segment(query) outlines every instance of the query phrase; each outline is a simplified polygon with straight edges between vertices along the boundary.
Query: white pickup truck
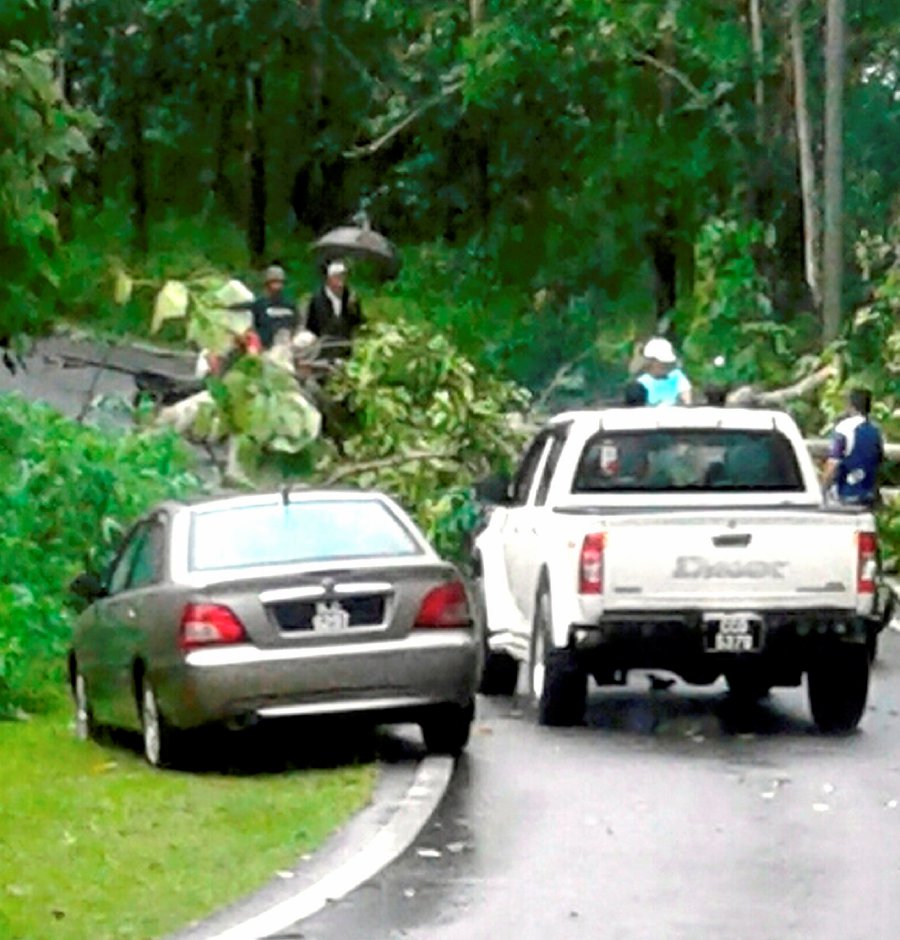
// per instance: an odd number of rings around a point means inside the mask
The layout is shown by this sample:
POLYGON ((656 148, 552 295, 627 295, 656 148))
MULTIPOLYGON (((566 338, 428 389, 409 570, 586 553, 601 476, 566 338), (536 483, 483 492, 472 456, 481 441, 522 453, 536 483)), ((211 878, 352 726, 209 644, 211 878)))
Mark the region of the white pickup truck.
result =
MULTIPOLYGON (((870 512, 824 507, 815 468, 793 419, 781 411, 701 407, 660 407, 571 412, 555 416, 531 441, 512 481, 493 480, 493 508, 474 544, 474 567, 482 592, 488 646, 483 691, 512 694, 520 663, 526 663, 529 687, 542 724, 565 725, 582 722, 589 674, 601 685, 623 684, 630 668, 670 670, 692 684, 711 684, 724 674, 733 695, 759 698, 775 686, 798 686, 806 673, 812 718, 824 732, 846 732, 856 727, 866 706, 871 651, 882 619, 879 608, 875 522, 870 512)), ((480 494, 491 502, 490 484, 480 494)))

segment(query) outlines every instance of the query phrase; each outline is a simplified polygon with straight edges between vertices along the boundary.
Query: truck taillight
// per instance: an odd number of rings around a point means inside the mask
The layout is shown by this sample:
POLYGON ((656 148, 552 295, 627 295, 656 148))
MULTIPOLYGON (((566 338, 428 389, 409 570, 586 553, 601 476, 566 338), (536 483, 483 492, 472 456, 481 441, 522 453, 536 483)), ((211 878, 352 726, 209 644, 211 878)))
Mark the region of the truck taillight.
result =
POLYGON ((870 532, 859 532, 857 536, 858 559, 857 576, 857 594, 874 594, 876 587, 877 561, 877 539, 875 534, 870 532))
POLYGON ((247 638, 244 626, 230 608, 222 605, 202 603, 190 603, 185 606, 181 619, 178 638, 178 647, 185 652, 195 649, 215 645, 224 645, 245 642, 247 638))
POLYGON ((604 587, 604 554, 606 539, 606 533, 593 533, 585 536, 581 549, 579 569, 579 594, 602 594, 604 587))
POLYGON ((415 628, 439 628, 470 627, 472 618, 463 584, 459 581, 452 581, 441 585, 431 590, 423 600, 415 621, 415 628))

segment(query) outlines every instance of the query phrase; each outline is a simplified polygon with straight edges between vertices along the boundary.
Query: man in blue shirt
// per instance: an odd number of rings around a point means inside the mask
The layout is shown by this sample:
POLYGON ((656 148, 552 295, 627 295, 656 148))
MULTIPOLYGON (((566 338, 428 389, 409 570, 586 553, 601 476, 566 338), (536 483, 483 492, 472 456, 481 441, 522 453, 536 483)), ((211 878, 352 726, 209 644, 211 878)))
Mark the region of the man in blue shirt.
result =
POLYGON ((880 429, 869 418, 871 403, 871 393, 862 389, 853 389, 848 394, 849 414, 836 425, 832 435, 831 447, 823 475, 823 488, 827 489, 834 485, 840 503, 872 507, 878 500, 877 474, 884 457, 884 444, 880 429))
POLYGON ((642 351, 647 364, 645 370, 636 380, 647 389, 647 404, 651 406, 662 405, 687 405, 691 403, 691 384, 682 370, 676 367, 676 354, 670 342, 666 339, 657 337, 649 340, 642 351))

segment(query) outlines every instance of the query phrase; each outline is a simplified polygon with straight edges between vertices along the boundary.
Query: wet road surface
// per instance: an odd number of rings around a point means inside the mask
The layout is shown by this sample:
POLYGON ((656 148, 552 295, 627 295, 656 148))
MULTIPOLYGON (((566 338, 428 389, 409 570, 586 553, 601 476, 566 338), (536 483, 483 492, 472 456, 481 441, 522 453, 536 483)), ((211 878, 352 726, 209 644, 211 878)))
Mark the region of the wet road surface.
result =
POLYGON ((810 721, 804 690, 777 690, 761 705, 737 708, 720 685, 700 690, 678 683, 669 691, 650 692, 646 674, 636 673, 626 689, 593 690, 585 728, 542 729, 520 701, 482 699, 469 751, 462 760, 442 808, 409 851, 381 875, 341 901, 278 936, 314 940, 406 938, 437 940, 610 938, 614 940, 895 940, 900 934, 900 634, 885 635, 861 732, 832 739, 818 734, 810 721))

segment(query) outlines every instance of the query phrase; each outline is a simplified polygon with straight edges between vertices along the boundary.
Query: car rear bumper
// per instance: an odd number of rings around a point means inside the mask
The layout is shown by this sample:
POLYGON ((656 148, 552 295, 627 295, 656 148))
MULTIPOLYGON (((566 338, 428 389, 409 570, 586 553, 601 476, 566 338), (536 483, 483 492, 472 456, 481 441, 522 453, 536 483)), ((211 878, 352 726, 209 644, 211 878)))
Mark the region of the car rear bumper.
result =
POLYGON ((244 645, 197 650, 187 653, 184 663, 159 680, 160 703, 169 720, 178 727, 187 728, 220 721, 309 715, 366 713, 398 718, 414 718, 416 713, 441 704, 467 705, 474 697, 479 676, 481 651, 472 630, 416 631, 405 639, 273 649, 244 645))

